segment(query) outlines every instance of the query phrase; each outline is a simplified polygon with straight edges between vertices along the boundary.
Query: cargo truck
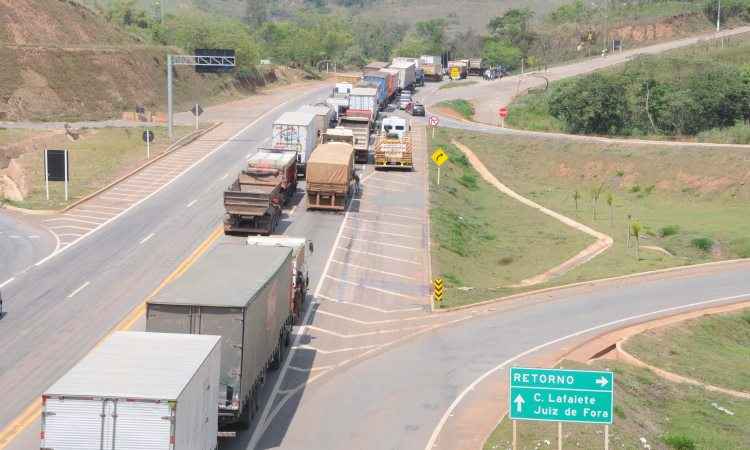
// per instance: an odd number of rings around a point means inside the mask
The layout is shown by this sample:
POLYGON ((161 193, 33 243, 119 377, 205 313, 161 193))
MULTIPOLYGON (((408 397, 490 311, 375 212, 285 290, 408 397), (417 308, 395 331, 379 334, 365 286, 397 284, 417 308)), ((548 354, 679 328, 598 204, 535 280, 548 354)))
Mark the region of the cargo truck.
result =
POLYGON ((388 68, 399 70, 399 90, 411 90, 415 84, 416 78, 416 65, 413 61, 394 60, 394 62, 388 68))
POLYGON ((259 405, 259 391, 265 379, 267 370, 278 368, 289 343, 294 319, 290 305, 293 296, 292 267, 292 250, 288 248, 251 246, 243 239, 222 237, 182 275, 173 281, 147 303, 146 331, 221 336, 221 365, 218 395, 218 424, 221 429, 234 424, 246 429, 259 405))
POLYGON ((302 318, 301 312, 304 308, 306 296, 309 286, 309 276, 306 261, 306 252, 309 250, 312 254, 313 250, 312 243, 303 238, 290 237, 286 236, 275 236, 271 237, 248 237, 246 242, 251 246, 260 246, 283 247, 292 249, 292 270, 293 275, 292 282, 294 295, 290 304, 295 319, 295 323, 300 323, 302 318))
POLYGON ((42 394, 41 434, 40 448, 45 450, 120 449, 174 450, 212 450, 218 447, 217 401, 219 397, 219 375, 221 364, 221 338, 215 335, 189 336, 178 334, 131 332, 115 332, 79 362, 42 394))
POLYGON ((367 164, 369 160, 370 142, 370 128, 371 126, 369 118, 361 116, 342 116, 340 123, 340 127, 348 130, 352 133, 353 140, 352 144, 355 150, 356 163, 360 164, 367 164))
POLYGON ((361 74, 357 73, 339 73, 335 75, 335 83, 347 83, 353 86, 357 84, 361 79, 361 74))
POLYGON ((321 143, 342 142, 353 146, 355 150, 355 162, 359 164, 367 164, 369 161, 369 131, 362 126, 357 128, 355 123, 354 129, 342 126, 327 130, 324 134, 321 143), (357 131, 357 138, 355 138, 355 131, 357 131))
POLYGON ((386 104, 389 97, 388 87, 388 81, 389 74, 381 72, 368 72, 363 77, 363 82, 377 88, 377 100, 378 110, 382 109, 386 104))
POLYGON ((440 56, 422 55, 420 58, 420 67, 423 71, 425 80, 439 82, 443 80, 443 68, 440 56))
POLYGON ((384 68, 388 67, 389 63, 388 62, 378 61, 374 61, 369 63, 363 68, 363 73, 365 73, 373 71, 377 71, 384 68))
POLYGON ((381 72, 385 74, 389 77, 389 100, 394 99, 400 91, 399 86, 399 77, 400 71, 397 69, 387 68, 385 69, 381 69, 380 73, 381 72))
POLYGON ((467 76, 468 66, 467 62, 463 61, 449 61, 448 66, 448 74, 451 80, 456 80, 465 79, 467 76))
POLYGON ((339 142, 320 144, 314 151, 309 162, 309 169, 306 188, 308 210, 315 209, 342 211, 346 210, 350 198, 358 191, 359 185, 354 169, 354 147, 348 144, 339 142))
POLYGON ((268 235, 273 232, 281 218, 281 211, 284 204, 295 195, 297 187, 296 153, 288 151, 260 150, 249 158, 247 168, 242 171, 234 182, 224 191, 223 198, 225 210, 224 227, 225 234, 261 234, 268 235))
POLYGON ((470 58, 468 65, 468 75, 473 76, 482 76, 484 72, 483 62, 482 58, 470 58))
POLYGON ((271 147, 277 150, 297 151, 297 177, 304 178, 306 162, 309 156, 317 144, 319 136, 322 131, 318 127, 318 122, 314 114, 307 112, 286 112, 279 117, 274 123, 272 129, 272 138, 271 147))
POLYGON ((316 125, 318 130, 322 133, 329 127, 335 126, 337 114, 328 104, 316 104, 314 105, 307 105, 301 106, 298 110, 298 112, 310 113, 314 115, 317 121, 316 125))
POLYGON ((384 118, 381 125, 381 129, 376 142, 374 157, 375 169, 379 170, 387 168, 395 168, 413 170, 413 147, 410 126, 407 120, 396 116, 390 116, 384 118))

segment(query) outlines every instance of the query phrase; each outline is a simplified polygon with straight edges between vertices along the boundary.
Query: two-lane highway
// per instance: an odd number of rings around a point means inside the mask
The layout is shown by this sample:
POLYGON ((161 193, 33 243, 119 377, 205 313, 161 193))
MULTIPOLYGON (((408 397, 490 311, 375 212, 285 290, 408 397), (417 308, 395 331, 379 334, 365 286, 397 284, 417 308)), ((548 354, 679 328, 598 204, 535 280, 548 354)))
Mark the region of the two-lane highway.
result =
POLYGON ((35 263, 45 257, 56 249, 57 244, 53 235, 43 226, 36 224, 39 218, 31 218, 23 217, 18 213, 3 210, 0 214, 0 289, 10 284, 26 270, 35 263))

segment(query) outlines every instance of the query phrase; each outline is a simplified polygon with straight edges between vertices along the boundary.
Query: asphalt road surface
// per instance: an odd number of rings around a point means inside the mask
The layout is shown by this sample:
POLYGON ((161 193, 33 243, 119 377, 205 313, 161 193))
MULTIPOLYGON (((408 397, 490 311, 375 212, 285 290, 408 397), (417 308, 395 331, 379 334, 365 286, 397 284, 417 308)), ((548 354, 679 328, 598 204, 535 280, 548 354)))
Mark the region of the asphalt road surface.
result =
POLYGON ((0 289, 11 283, 32 265, 52 252, 56 247, 56 241, 53 235, 43 226, 36 224, 37 220, 20 219, 19 214, 10 211, 0 210, 0 289))

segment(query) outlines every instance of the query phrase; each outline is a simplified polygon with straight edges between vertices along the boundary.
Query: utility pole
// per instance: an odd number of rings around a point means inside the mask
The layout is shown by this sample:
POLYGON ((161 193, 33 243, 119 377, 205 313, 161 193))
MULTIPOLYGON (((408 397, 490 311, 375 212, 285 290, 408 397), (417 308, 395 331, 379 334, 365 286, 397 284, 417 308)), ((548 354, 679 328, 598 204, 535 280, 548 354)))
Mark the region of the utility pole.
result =
POLYGON ((717 33, 720 32, 721 20, 721 0, 718 0, 717 15, 716 29, 717 33))
POLYGON ((167 58, 167 104, 168 136, 171 142, 173 135, 173 95, 172 86, 173 68, 172 55, 168 53, 167 58))

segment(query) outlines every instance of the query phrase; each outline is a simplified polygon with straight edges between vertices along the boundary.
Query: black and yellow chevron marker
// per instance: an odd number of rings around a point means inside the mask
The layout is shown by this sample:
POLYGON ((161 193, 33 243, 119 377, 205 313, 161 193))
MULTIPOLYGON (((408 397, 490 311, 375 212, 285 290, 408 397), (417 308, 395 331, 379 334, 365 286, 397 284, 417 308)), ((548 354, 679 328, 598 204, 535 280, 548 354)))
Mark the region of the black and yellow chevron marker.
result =
POLYGON ((435 302, 440 303, 442 300, 444 294, 445 288, 444 280, 441 278, 436 278, 433 282, 433 295, 435 302))

